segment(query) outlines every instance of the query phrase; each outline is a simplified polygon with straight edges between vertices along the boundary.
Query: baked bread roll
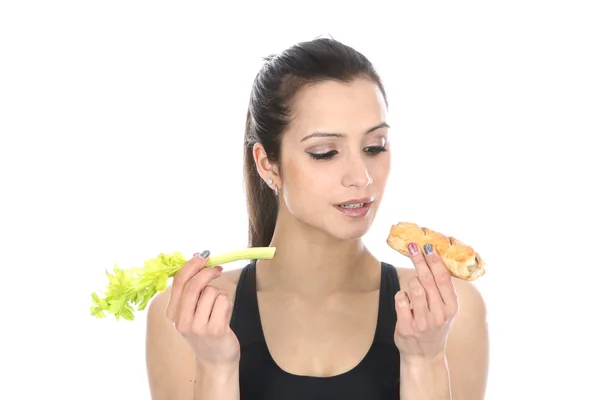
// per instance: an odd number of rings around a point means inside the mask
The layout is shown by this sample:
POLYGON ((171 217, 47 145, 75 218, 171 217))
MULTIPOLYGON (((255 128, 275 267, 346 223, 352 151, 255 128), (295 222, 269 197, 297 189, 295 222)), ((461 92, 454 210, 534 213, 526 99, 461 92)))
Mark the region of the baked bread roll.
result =
POLYGON ((485 274, 484 262, 480 256, 469 246, 452 237, 448 237, 442 234, 427 228, 421 227, 416 224, 408 222, 401 222, 392 226, 386 243, 392 248, 405 256, 409 257, 408 244, 413 241, 422 251, 425 244, 430 243, 441 257, 445 264, 451 275, 462 280, 471 281, 478 279, 485 274))

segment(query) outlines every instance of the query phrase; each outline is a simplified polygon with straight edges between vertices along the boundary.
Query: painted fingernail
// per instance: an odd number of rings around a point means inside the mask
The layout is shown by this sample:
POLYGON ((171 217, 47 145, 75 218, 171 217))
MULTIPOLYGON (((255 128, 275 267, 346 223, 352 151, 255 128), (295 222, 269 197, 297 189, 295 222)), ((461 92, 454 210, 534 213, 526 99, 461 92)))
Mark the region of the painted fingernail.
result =
POLYGON ((417 245, 413 242, 412 242, 408 244, 408 249, 411 255, 415 255, 418 254, 419 250, 417 245))
POLYGON ((205 258, 209 256, 210 255, 210 251, 208 250, 206 250, 200 253, 196 253, 195 252, 194 257, 201 258, 205 258))
POLYGON ((433 251, 433 246, 431 244, 427 243, 426 245, 425 243, 424 250, 425 254, 428 255, 432 253, 433 251))
POLYGON ((215 269, 219 271, 220 272, 222 272, 223 271, 223 267, 221 266, 216 266, 215 269))

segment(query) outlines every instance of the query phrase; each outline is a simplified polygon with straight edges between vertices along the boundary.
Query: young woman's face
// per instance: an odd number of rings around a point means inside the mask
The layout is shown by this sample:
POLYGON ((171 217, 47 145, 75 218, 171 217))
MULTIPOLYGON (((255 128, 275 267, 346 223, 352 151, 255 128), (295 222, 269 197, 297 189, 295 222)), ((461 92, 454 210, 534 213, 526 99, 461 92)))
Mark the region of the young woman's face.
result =
POLYGON ((390 156, 388 140, 387 112, 383 96, 377 85, 369 80, 358 79, 349 84, 330 81, 305 88, 295 99, 293 121, 282 137, 281 158, 282 178, 280 194, 282 205, 293 215, 305 223, 341 239, 357 238, 365 234, 372 223, 384 192, 390 169, 390 156))

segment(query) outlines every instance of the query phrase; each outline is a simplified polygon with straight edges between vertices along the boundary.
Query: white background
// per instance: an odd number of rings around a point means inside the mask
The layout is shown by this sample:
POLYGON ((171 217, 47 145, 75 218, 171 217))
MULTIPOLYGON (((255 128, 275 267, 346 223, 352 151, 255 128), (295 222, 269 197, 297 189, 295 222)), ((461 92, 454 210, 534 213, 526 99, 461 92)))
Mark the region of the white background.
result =
MULTIPOLYGON (((598 191, 600 111, 599 12, 588 1, 506 1, 496 2, 421 2, 411 5, 395 2, 258 2, 201 6, 196 3, 131 1, 5 1, 0 7, 0 218, 2 287, 0 291, 0 398, 148 399, 144 354, 145 312, 136 314, 136 321, 94 320, 89 314, 90 294, 108 284, 104 271, 118 261, 120 267, 133 267, 161 252, 181 251, 187 257, 208 247, 214 255, 246 247, 246 214, 242 186, 242 139, 250 86, 264 56, 298 42, 328 34, 360 50, 376 64, 389 92, 393 147, 393 173, 379 217, 365 240, 378 257, 399 266, 410 266, 408 259, 394 252, 384 243, 391 223, 413 221, 458 238, 473 246, 487 261, 488 274, 476 283, 487 301, 491 341, 491 361, 487 399, 600 398, 597 383, 599 349, 598 310, 598 191)), ((242 267, 243 261, 226 267, 242 267)))

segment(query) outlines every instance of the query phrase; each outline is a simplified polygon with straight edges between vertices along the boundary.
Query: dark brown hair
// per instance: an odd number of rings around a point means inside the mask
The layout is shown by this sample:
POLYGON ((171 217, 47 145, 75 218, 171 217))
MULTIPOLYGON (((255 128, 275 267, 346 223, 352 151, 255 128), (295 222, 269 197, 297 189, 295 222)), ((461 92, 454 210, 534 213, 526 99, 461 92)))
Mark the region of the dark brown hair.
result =
POLYGON ((265 63, 254 80, 247 115, 244 144, 244 176, 249 218, 248 247, 265 247, 270 244, 274 230, 278 211, 278 201, 273 191, 263 180, 258 173, 252 154, 254 144, 258 142, 263 145, 269 161, 274 164, 279 164, 281 136, 292 119, 292 103, 295 95, 301 90, 309 85, 328 80, 332 80, 348 83, 359 77, 365 77, 374 81, 379 87, 387 104, 386 94, 379 76, 370 61, 361 53, 331 38, 319 38, 314 40, 299 43, 276 55, 270 55, 264 58, 265 63))

